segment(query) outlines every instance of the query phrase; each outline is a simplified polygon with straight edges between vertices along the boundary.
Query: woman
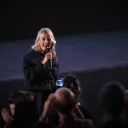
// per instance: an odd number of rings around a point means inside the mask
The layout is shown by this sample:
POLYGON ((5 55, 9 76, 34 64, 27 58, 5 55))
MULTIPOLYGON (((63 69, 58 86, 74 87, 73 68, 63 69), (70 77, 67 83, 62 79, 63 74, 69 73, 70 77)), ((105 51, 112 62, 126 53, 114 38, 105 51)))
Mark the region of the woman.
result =
POLYGON ((47 98, 50 93, 55 91, 56 89, 56 84, 55 84, 58 77, 58 71, 59 67, 56 55, 55 47, 56 43, 54 36, 52 32, 49 28, 42 28, 38 33, 35 43, 32 47, 32 50, 30 51, 24 56, 23 61, 23 69, 25 80, 25 90, 36 92, 37 101, 39 109, 39 111, 42 111, 43 106, 44 102, 47 98))
POLYGON ((125 98, 125 102, 124 109, 121 116, 124 122, 128 125, 128 90, 125 90, 124 93, 125 97, 123 98, 125 98))
POLYGON ((85 106, 82 102, 82 97, 81 99, 82 94, 82 90, 80 82, 78 78, 74 75, 67 75, 64 79, 64 83, 63 87, 69 88, 75 95, 76 97, 77 102, 76 107, 76 109, 74 109, 74 114, 75 112, 77 116, 81 118, 84 118, 94 120, 92 118, 92 114, 91 113, 85 106))

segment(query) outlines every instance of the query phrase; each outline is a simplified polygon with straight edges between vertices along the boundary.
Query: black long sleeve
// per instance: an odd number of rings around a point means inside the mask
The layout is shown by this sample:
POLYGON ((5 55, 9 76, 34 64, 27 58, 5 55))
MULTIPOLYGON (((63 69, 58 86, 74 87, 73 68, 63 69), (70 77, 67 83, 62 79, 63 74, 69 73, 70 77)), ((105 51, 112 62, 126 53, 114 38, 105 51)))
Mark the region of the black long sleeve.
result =
POLYGON ((41 63, 35 65, 31 64, 31 63, 26 56, 23 58, 23 70, 25 78, 26 79, 30 81, 31 82, 35 80, 41 72, 45 70, 45 65, 41 63))
POLYGON ((59 79, 58 78, 59 65, 59 63, 57 57, 54 57, 53 63, 53 67, 51 71, 51 72, 55 80, 59 79))
POLYGON ((57 80, 58 76, 59 64, 57 58, 58 57, 53 57, 52 62, 52 69, 50 66, 48 62, 46 64, 42 64, 42 60, 44 59, 44 54, 41 53, 33 50, 31 51, 23 57, 23 61, 22 66, 25 79, 25 86, 33 87, 31 86, 35 85, 33 86, 39 86, 43 84, 44 82, 52 80, 55 82, 57 80))

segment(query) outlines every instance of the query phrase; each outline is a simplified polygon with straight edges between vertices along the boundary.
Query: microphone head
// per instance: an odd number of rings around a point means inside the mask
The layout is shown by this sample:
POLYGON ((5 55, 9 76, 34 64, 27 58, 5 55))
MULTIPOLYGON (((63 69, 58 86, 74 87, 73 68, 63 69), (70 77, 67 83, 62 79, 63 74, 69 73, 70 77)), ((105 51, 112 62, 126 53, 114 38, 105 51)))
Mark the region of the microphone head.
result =
POLYGON ((51 50, 50 48, 47 48, 47 53, 52 51, 51 50))

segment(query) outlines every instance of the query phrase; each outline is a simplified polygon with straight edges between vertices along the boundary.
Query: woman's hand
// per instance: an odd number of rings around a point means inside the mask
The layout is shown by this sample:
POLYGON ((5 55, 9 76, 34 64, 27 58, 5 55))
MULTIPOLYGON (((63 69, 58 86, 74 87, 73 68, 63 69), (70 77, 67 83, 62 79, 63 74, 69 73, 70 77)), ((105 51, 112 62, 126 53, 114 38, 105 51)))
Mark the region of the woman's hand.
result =
POLYGON ((6 108, 3 108, 1 112, 3 119, 5 122, 9 122, 12 121, 11 117, 10 117, 8 112, 6 108))
POLYGON ((48 52, 45 56, 42 62, 42 64, 46 64, 48 60, 52 59, 53 56, 51 52, 48 52))

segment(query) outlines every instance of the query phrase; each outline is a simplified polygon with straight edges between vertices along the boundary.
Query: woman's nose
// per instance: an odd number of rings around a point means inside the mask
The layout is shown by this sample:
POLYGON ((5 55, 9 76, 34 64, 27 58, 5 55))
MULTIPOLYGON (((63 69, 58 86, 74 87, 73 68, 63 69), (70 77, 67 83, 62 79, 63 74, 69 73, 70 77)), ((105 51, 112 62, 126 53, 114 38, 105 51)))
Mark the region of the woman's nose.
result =
POLYGON ((49 40, 45 39, 45 43, 48 43, 48 41, 49 40))

